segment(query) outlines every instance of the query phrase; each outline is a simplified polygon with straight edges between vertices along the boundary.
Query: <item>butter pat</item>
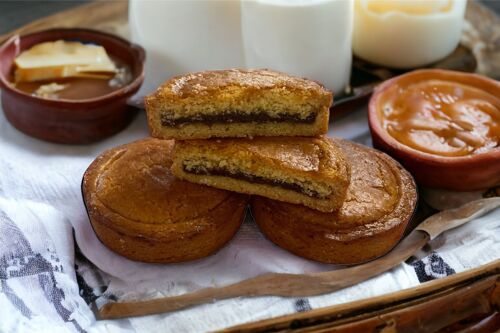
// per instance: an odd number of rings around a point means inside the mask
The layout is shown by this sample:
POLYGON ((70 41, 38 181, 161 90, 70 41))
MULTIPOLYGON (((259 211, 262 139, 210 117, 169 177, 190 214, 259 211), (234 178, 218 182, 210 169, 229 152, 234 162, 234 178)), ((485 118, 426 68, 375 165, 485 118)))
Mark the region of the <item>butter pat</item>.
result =
POLYGON ((59 40, 54 42, 47 42, 35 45, 30 49, 21 53, 15 60, 16 69, 15 74, 15 82, 26 82, 46 80, 69 77, 91 77, 101 79, 108 79, 115 74, 117 70, 115 65, 108 55, 105 49, 101 46, 59 40))
POLYGON ((458 44, 461 35, 466 4, 466 0, 355 0, 353 40, 353 51, 355 55, 370 62, 389 67, 398 68, 411 68, 424 66, 439 60, 452 53, 458 44))

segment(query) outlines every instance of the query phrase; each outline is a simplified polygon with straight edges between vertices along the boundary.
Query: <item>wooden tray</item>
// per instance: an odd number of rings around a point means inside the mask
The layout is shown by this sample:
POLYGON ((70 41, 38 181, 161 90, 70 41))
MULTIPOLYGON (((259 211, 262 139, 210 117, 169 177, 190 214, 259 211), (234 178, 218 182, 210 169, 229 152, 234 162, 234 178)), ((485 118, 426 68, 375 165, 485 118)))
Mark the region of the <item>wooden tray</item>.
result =
POLYGON ((416 287, 381 296, 285 316, 237 326, 226 329, 220 332, 290 332, 294 331, 307 332, 396 332, 396 327, 398 332, 451 332, 463 330, 467 332, 493 332, 500 328, 500 259, 489 264, 442 279, 424 283, 416 287))
MULTIPOLYGON (((285 331, 318 332, 395 332, 396 328, 405 332, 459 331, 474 332, 492 332, 500 328, 500 259, 486 265, 441 279, 425 283, 413 288, 373 298, 309 311, 238 326, 224 330, 224 332, 246 332, 250 331, 281 332, 285 331)), ((125 0, 111 2, 95 2, 40 19, 7 34, 0 36, 0 43, 10 36, 17 33, 25 33, 58 27, 83 27, 97 29, 117 34, 124 37, 129 37, 127 18, 129 5, 125 0)), ((375 84, 381 80, 399 74, 400 72, 372 66, 359 60, 354 60, 353 79, 350 94, 346 94, 337 103, 336 113, 340 111, 339 105, 344 104, 346 110, 352 109, 352 103, 362 103, 370 94, 375 84)), ((494 77, 498 74, 495 69, 500 64, 487 56, 478 61, 478 55, 470 52, 465 48, 459 47, 452 56, 434 66, 453 69, 479 72, 487 70, 494 77)), ((475 3, 470 1, 468 11, 468 19, 482 22, 482 29, 488 30, 488 20, 497 20, 491 13, 475 3)), ((494 56, 500 47, 498 42, 492 52, 494 56)), ((472 45, 473 41, 469 41, 464 43, 472 45)))

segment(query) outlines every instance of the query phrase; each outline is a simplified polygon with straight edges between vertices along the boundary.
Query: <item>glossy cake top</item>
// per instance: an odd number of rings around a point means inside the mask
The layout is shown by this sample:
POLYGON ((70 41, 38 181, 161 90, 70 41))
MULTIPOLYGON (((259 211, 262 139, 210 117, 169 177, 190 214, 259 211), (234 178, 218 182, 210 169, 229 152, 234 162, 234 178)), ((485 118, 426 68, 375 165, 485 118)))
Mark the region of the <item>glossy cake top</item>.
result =
POLYGON ((232 194, 229 192, 183 181, 177 179, 170 173, 170 167, 172 163, 170 155, 173 145, 173 141, 152 139, 146 139, 109 150, 98 158, 89 169, 88 176, 85 180, 94 183, 89 187, 94 189, 93 195, 106 207, 111 211, 134 222, 149 224, 178 223, 202 216, 214 209, 232 194))
POLYGON ((260 163, 255 162, 254 166, 257 170, 264 161, 275 166, 276 170, 284 169, 292 171, 306 173, 314 178, 315 174, 326 176, 330 173, 337 175, 344 175, 347 180, 349 173, 349 168, 340 149, 331 141, 324 137, 311 138, 309 137, 257 137, 252 139, 222 139, 200 140, 189 140, 177 143, 180 150, 185 148, 192 149, 202 154, 207 151, 212 151, 219 156, 223 156, 234 157, 241 160, 260 161, 260 163))
POLYGON ((305 221, 328 227, 332 232, 331 237, 337 237, 334 232, 345 229, 353 233, 358 232, 352 227, 361 226, 360 232, 366 232, 370 230, 375 233, 381 231, 408 220, 414 209, 417 200, 415 184, 410 175, 396 162, 384 154, 360 145, 343 140, 338 140, 341 149, 351 165, 351 180, 344 203, 338 211, 331 213, 322 213, 302 206, 270 201, 266 202, 274 209, 292 216, 298 216, 305 221))
POLYGON ((159 87, 153 96, 167 98, 165 97, 177 98, 181 99, 203 95, 209 95, 221 93, 222 90, 235 89, 247 89, 262 90, 274 88, 283 88, 293 91, 324 98, 332 100, 332 93, 316 82, 302 78, 292 76, 279 72, 267 70, 252 70, 230 69, 228 70, 222 70, 198 72, 172 78, 159 87))

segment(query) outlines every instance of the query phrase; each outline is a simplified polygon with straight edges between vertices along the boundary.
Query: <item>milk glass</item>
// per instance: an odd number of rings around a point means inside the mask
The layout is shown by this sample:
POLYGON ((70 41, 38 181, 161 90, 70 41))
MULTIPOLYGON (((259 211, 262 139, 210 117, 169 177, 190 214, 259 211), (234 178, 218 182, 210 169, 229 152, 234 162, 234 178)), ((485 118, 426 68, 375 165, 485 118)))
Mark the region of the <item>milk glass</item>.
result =
POLYGON ((353 0, 248 0, 241 3, 241 20, 245 62, 248 68, 267 68, 282 71, 290 74, 304 77, 321 82, 329 89, 337 93, 342 92, 349 82, 352 58, 351 42, 353 25, 353 0))
POLYGON ((141 90, 143 94, 151 91, 168 78, 189 72, 213 69, 222 69, 236 67, 244 67, 243 49, 241 38, 240 9, 240 1, 234 0, 164 0, 130 0, 129 7, 129 18, 132 40, 141 45, 147 50, 146 70, 146 79, 141 90))
POLYGON ((384 66, 396 68, 413 68, 427 65, 443 58, 452 53, 458 44, 461 37, 467 0, 356 0, 355 7, 353 42, 353 50, 355 55, 368 61, 384 66))

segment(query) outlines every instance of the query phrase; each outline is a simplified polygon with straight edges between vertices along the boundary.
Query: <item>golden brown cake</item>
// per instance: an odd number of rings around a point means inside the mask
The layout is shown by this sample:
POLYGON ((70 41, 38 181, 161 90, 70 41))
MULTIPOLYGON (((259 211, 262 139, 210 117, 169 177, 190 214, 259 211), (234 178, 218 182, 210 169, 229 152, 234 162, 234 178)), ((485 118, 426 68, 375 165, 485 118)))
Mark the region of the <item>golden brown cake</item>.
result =
POLYGON ((351 165, 351 180, 344 203, 338 211, 331 213, 324 213, 301 206, 276 201, 261 197, 252 198, 252 213, 262 232, 277 245, 299 256, 326 263, 345 264, 355 264, 374 259, 386 253, 394 247, 403 235, 405 229, 413 214, 417 200, 416 186, 410 174, 388 155, 348 141, 335 139, 335 141, 340 147, 351 165))
POLYGON ((261 195, 272 199, 304 205, 321 211, 330 212, 339 208, 343 201, 349 184, 350 169, 337 145, 325 137, 259 137, 252 139, 220 139, 176 141, 174 151, 173 174, 181 179, 241 193, 261 195))
POLYGON ((314 136, 326 133, 328 128, 329 111, 333 98, 333 94, 316 82, 269 70, 245 70, 234 69, 226 70, 200 72, 172 78, 159 87, 154 93, 145 98, 145 103, 151 135, 158 138, 169 139, 203 139, 215 137, 289 136, 314 136))
POLYGON ((92 226, 99 239, 109 248, 119 254, 132 260, 161 263, 180 262, 207 256, 220 248, 233 237, 243 220, 247 201, 245 196, 217 189, 178 180, 170 172, 173 141, 150 139, 146 139, 117 147, 107 151, 98 157, 89 167, 85 173, 82 186, 84 200, 92 226))

